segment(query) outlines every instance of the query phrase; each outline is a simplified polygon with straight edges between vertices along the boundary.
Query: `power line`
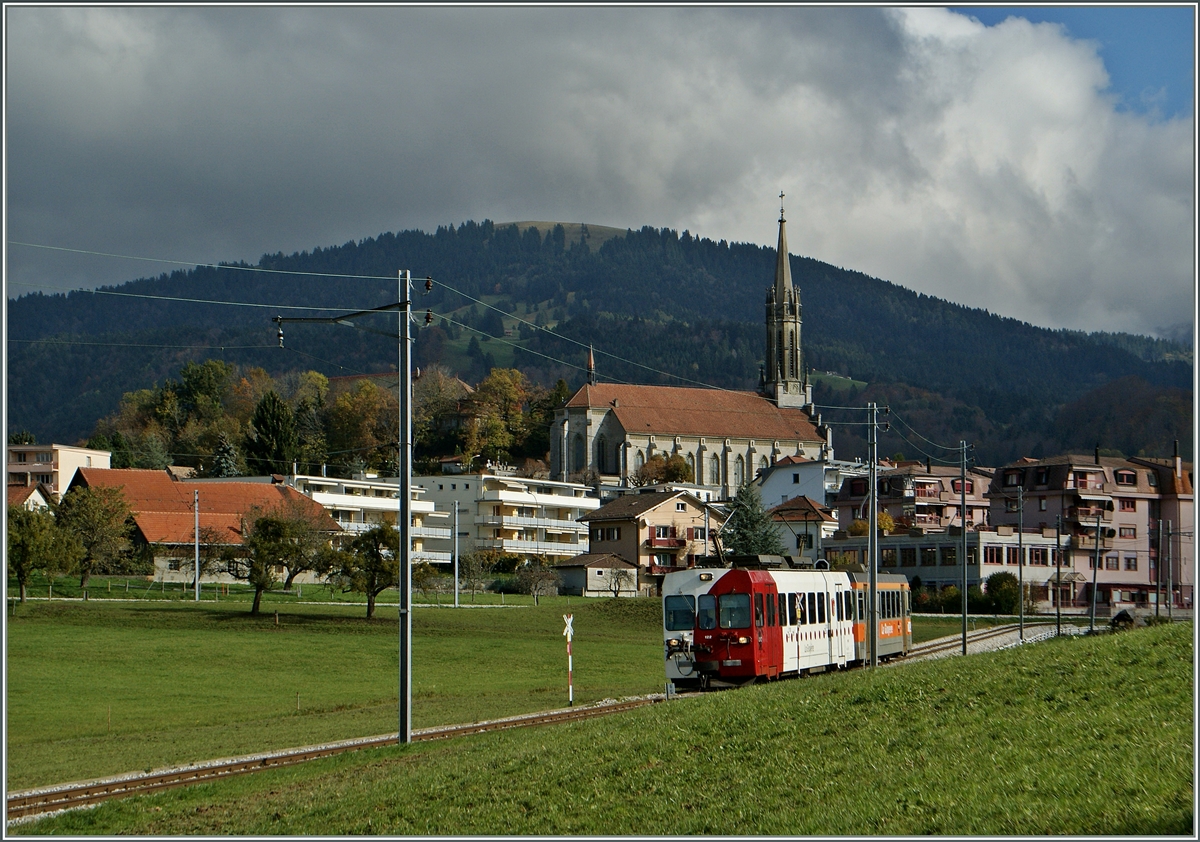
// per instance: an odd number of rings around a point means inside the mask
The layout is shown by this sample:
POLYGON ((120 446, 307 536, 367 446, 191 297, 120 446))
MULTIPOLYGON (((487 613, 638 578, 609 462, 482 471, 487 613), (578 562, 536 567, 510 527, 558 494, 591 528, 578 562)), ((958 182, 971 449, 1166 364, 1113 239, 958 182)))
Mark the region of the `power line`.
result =
POLYGON ((945 450, 961 450, 961 447, 957 445, 953 446, 948 446, 940 444, 929 439, 919 433, 909 424, 897 415, 895 415, 896 420, 910 430, 914 434, 930 445, 945 450))
POLYGON ((231 264, 156 258, 120 254, 14 241, 9 241, 9 245, 15 245, 48 250, 88 255, 166 264, 253 272, 318 277, 330 277, 348 279, 381 280, 394 280, 393 276, 378 276, 272 269, 231 264))
POLYGON ((36 343, 114 347, 177 349, 206 350, 230 350, 263 349, 276 347, 272 345, 178 345, 156 344, 125 343, 67 340, 48 338, 44 339, 7 339, 8 342, 32 344, 36 343))
MULTIPOLYGON (((169 301, 181 303, 191 303, 279 310, 280 309, 316 311, 324 312, 339 309, 335 307, 320 307, 286 304, 275 304, 199 299, 170 296, 117 292, 113 290, 103 289, 85 289, 79 288, 62 292, 72 292, 154 300, 169 301)), ((11 281, 11 285, 40 289, 53 289, 44 285, 38 285, 11 281)))

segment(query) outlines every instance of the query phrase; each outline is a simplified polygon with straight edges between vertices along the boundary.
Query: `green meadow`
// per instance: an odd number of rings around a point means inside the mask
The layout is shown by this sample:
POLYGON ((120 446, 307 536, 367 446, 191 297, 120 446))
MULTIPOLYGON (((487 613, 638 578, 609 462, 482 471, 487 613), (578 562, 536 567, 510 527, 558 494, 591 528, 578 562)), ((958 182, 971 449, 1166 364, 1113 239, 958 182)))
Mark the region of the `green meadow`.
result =
POLYGON ((8 828, 11 834, 286 835, 432 834, 753 835, 1194 835, 1194 626, 1184 623, 1108 635, 1065 637, 1005 651, 786 681, 682 699, 596 720, 371 750, 150 796, 128 799, 8 828))
MULTIPOLYGON (((395 606, 378 608, 376 620, 367 622, 362 604, 320 605, 268 603, 262 615, 250 617, 246 601, 96 600, 27 602, 8 618, 8 787, 15 789, 320 742, 394 732, 398 723, 398 627, 395 606)), ((542 599, 536 608, 529 598, 493 595, 494 608, 416 608, 413 617, 413 728, 460 723, 567 706, 567 668, 562 614, 574 613, 574 688, 576 704, 663 690, 660 607, 656 600, 542 599)))

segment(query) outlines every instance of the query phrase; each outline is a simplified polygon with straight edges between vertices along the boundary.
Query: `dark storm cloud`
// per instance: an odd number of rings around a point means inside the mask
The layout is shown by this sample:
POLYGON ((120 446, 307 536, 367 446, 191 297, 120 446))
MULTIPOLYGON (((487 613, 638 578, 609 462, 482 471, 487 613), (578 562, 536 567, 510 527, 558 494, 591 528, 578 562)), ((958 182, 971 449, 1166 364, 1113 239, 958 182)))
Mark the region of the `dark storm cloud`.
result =
MULTIPOLYGON (((787 191, 791 250, 887 278, 916 289, 1046 325, 1152 331, 1190 304, 1191 125, 1116 114, 1103 93, 1106 79, 1094 51, 1049 26, 978 26, 948 12, 865 9, 182 8, 8 8, 8 200, 10 240, 195 261, 244 259, 344 242, 390 230, 475 220, 559 219, 620 226, 665 225, 716 238, 772 243, 775 194, 787 191), (1130 291, 1129 276, 1155 277, 1152 293, 1130 291)), ((48 253, 12 245, 9 250, 9 295, 29 290, 17 284, 81 286, 118 282, 170 267, 48 253)))

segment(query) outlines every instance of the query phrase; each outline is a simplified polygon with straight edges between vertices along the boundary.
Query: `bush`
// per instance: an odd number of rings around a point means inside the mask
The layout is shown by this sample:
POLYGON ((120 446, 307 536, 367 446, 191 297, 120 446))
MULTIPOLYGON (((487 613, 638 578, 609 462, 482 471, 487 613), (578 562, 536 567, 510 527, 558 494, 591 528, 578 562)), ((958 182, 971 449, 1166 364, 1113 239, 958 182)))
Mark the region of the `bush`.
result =
POLYGON ((998 572, 989 577, 985 582, 986 592, 996 613, 1005 614, 1016 614, 1020 606, 1020 585, 1017 577, 1010 572, 998 572))

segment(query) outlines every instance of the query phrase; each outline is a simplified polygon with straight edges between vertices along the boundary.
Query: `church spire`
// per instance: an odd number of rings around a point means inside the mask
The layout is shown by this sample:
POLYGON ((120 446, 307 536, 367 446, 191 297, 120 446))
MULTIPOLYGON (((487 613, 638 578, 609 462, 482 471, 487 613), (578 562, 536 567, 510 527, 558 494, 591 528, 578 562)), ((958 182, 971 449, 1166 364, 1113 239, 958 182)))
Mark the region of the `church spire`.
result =
POLYGON ((775 276, 775 300, 782 303, 785 299, 786 293, 792 289, 792 280, 787 246, 783 200, 785 194, 781 191, 780 196, 781 202, 777 251, 777 262, 775 276))
POLYGON ((798 291, 793 286, 787 242, 783 201, 785 195, 780 192, 781 199, 776 267, 774 283, 767 291, 765 318, 766 341, 764 394, 773 399, 779 407, 800 407, 811 401, 809 389, 805 375, 801 342, 802 310, 798 291))
POLYGON ((596 385, 596 370, 593 349, 589 344, 589 348, 587 362, 587 381, 589 385, 596 385))

